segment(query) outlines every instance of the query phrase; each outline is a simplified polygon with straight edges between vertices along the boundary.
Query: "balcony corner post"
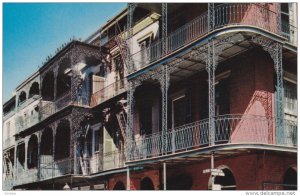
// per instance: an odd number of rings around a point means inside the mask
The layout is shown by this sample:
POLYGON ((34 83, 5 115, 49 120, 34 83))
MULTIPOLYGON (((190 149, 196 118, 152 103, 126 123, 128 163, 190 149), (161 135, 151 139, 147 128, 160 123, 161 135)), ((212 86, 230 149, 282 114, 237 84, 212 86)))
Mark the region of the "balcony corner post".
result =
POLYGON ((161 68, 162 68, 162 73, 159 78, 160 85, 162 96, 162 133, 163 147, 162 152, 165 153, 167 152, 167 138, 168 122, 168 100, 168 90, 170 83, 170 79, 168 67, 168 64, 164 64, 161 68))
POLYGON ((58 66, 56 66, 53 71, 54 75, 54 91, 53 94, 54 92, 53 96, 54 101, 55 100, 57 96, 57 85, 58 71, 58 66))
POLYGON ((130 190, 130 169, 128 166, 126 169, 126 190, 130 190))
POLYGON ((277 141, 281 138, 283 138, 285 133, 283 129, 284 129, 283 125, 284 113, 284 109, 283 102, 284 98, 283 83, 283 78, 282 59, 282 45, 279 43, 275 43, 275 54, 273 57, 274 62, 275 66, 276 75, 277 79, 277 88, 276 99, 277 97, 276 106, 276 118, 275 118, 277 122, 276 124, 277 128, 276 135, 279 136, 275 138, 277 138, 276 143, 279 143, 283 141, 277 141))
POLYGON ((26 172, 28 169, 27 160, 28 162, 28 149, 29 137, 26 137, 24 142, 25 144, 25 161, 24 166, 26 172))
POLYGON ((214 25, 215 21, 215 17, 214 8, 214 3, 208 3, 208 31, 213 31, 214 29, 215 23, 214 25))
POLYGON ((167 54, 167 39, 168 29, 167 12, 167 3, 162 3, 162 14, 161 12, 162 18, 162 53, 163 55, 167 54))
POLYGON ((215 113, 215 73, 216 67, 215 58, 214 39, 213 41, 212 39, 208 41, 208 54, 206 64, 206 70, 208 73, 209 96, 209 126, 209 143, 212 147, 215 143, 215 125, 214 121, 215 113))
POLYGON ((135 86, 134 81, 128 81, 128 85, 127 98, 128 106, 127 121, 127 125, 126 138, 125 143, 127 151, 126 154, 126 160, 128 161, 132 159, 134 151, 133 140, 134 132, 133 127, 133 120, 134 116, 133 112, 134 108, 134 98, 135 86))
POLYGON ((132 59, 131 54, 133 47, 132 41, 133 31, 133 17, 134 11, 137 5, 134 3, 128 3, 127 6, 128 13, 127 22, 127 33, 128 31, 127 38, 128 49, 127 52, 127 62, 128 68, 127 72, 130 73, 134 70, 134 67, 132 59))
POLYGON ((17 154, 17 146, 18 148, 17 142, 15 142, 14 155, 14 166, 13 170, 14 168, 13 175, 13 185, 15 181, 16 180, 17 172, 17 157, 18 159, 17 154))
POLYGON ((38 158, 37 162, 38 160, 37 169, 37 178, 39 182, 40 178, 40 170, 41 166, 40 168, 41 163, 41 159, 40 155, 41 149, 40 151, 41 145, 41 139, 42 133, 40 132, 39 131, 37 135, 38 141, 38 149, 37 160, 38 158))

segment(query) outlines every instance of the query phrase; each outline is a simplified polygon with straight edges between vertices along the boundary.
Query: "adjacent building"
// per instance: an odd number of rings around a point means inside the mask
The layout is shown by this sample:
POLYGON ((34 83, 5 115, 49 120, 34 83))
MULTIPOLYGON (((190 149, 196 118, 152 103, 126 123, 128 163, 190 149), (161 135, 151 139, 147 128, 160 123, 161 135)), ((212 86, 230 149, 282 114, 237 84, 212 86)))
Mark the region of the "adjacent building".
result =
POLYGON ((297 190, 297 3, 128 3, 128 6, 84 41, 73 40, 61 46, 54 56, 49 56, 46 63, 16 88, 14 96, 3 105, 3 190, 59 190, 63 189, 82 190, 221 190, 297 190))

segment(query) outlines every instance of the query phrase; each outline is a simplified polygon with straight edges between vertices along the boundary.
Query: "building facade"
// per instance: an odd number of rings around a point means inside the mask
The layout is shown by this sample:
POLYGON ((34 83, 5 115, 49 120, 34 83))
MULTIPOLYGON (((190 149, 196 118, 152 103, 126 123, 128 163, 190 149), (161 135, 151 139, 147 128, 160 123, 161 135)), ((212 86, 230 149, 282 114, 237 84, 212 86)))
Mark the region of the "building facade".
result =
POLYGON ((71 40, 59 48, 54 56, 49 56, 45 64, 35 73, 16 88, 15 94, 3 107, 3 190, 59 190, 63 189, 82 190, 224 190, 297 190, 297 3, 130 3, 127 7, 84 41, 71 40))

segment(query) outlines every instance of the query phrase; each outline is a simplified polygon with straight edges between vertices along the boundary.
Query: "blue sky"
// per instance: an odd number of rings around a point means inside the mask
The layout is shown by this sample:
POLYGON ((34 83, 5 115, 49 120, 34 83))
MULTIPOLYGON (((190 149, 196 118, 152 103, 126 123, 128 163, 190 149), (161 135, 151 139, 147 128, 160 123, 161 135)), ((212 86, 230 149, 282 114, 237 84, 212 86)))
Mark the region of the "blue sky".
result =
POLYGON ((85 39, 94 32, 109 19, 126 7, 126 3, 4 3, 3 6, 3 91, 3 100, 4 102, 11 98, 13 90, 28 77, 35 72, 48 55, 53 55, 56 49, 72 37, 85 39))

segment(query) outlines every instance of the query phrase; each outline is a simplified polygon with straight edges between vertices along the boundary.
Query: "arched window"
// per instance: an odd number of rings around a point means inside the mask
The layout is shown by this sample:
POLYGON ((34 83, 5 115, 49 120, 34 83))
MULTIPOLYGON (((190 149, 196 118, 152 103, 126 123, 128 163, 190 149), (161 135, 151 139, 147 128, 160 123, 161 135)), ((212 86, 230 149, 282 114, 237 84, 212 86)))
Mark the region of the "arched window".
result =
POLYGON ((297 171, 295 169, 291 168, 289 168, 285 173, 283 178, 283 182, 284 186, 283 185, 284 190, 297 190, 297 171))
POLYGON ((29 98, 33 97, 35 95, 39 95, 39 86, 38 82, 34 82, 31 86, 29 92, 29 98))
MULTIPOLYGON (((220 167, 224 174, 224 176, 216 176, 214 182, 215 185, 219 185, 221 186, 221 190, 236 190, 236 184, 234 176, 230 169, 229 169, 226 167, 220 167)), ((209 188, 210 189, 212 189, 212 180, 210 177, 209 188)))
POLYGON ((43 133, 41 139, 40 151, 41 155, 52 155, 53 147, 53 138, 52 129, 50 128, 46 128, 43 133))
POLYGON ((43 100, 48 101, 52 101, 54 98, 54 75, 53 71, 49 71, 45 76, 42 82, 42 87, 41 91, 43 100))
POLYGON ((36 135, 32 135, 29 140, 28 145, 28 150, 27 161, 28 169, 32 168, 37 167, 38 153, 38 140, 36 135))
POLYGON ((125 188, 124 184, 120 181, 116 183, 113 189, 114 190, 125 190, 125 188))
POLYGON ((55 137, 55 154, 54 158, 55 160, 59 160, 64 158, 68 158, 70 153, 70 125, 68 121, 67 120, 63 120, 65 121, 60 122, 57 128, 56 134, 55 137))
POLYGON ((17 167, 20 168, 18 167, 24 168, 25 158, 25 143, 21 143, 23 144, 19 144, 17 147, 17 155, 16 153, 17 159, 17 167))
POLYGON ((150 178, 146 177, 141 181, 140 185, 140 189, 143 190, 154 190, 154 186, 152 180, 150 178))
POLYGON ((25 100, 26 102, 26 92, 22 91, 19 96, 19 101, 18 105, 21 105, 25 100))
POLYGON ((71 88, 71 78, 70 73, 71 69, 71 64, 70 59, 64 59, 60 65, 59 64, 57 79, 57 91, 56 93, 57 97, 60 97, 68 92, 71 88))

